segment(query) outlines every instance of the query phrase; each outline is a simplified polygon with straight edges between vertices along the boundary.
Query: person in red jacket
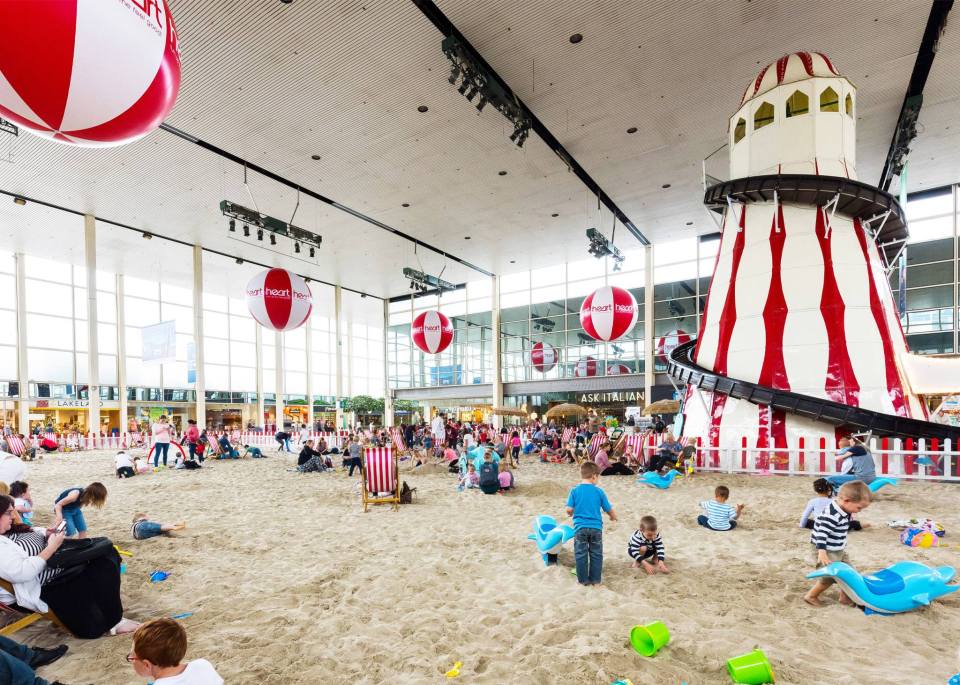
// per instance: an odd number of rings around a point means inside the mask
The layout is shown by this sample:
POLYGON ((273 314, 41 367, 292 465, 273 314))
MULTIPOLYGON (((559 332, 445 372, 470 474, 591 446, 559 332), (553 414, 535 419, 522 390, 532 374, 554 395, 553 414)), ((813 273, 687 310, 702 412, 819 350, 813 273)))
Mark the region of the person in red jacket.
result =
POLYGON ((184 437, 188 444, 189 453, 191 462, 197 455, 197 446, 200 440, 200 433, 195 420, 189 418, 188 423, 188 427, 184 437))

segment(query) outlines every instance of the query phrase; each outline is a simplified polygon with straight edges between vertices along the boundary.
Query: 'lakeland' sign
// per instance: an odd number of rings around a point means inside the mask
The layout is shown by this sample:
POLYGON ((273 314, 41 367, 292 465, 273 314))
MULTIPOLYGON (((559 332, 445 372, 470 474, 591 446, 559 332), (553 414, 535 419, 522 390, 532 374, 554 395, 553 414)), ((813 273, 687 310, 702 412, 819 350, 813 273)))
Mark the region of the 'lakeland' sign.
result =
POLYGON ((589 393, 580 394, 579 403, 600 403, 623 402, 643 402, 643 391, 625 391, 623 392, 589 393))

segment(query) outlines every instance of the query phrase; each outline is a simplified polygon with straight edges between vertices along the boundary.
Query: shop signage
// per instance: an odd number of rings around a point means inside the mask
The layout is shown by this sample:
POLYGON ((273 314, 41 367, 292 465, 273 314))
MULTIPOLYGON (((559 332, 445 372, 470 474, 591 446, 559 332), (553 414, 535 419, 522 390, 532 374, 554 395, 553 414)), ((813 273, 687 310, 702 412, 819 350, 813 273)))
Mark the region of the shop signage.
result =
MULTIPOLYGON (((62 399, 39 399, 35 401, 34 407, 38 409, 54 409, 77 408, 88 409, 90 405, 88 400, 62 399)), ((117 401, 101 401, 100 406, 103 409, 116 408, 120 405, 117 401)))
POLYGON ((585 393, 580 395, 579 400, 580 403, 601 403, 624 402, 643 402, 643 391, 624 391, 619 392, 585 393))

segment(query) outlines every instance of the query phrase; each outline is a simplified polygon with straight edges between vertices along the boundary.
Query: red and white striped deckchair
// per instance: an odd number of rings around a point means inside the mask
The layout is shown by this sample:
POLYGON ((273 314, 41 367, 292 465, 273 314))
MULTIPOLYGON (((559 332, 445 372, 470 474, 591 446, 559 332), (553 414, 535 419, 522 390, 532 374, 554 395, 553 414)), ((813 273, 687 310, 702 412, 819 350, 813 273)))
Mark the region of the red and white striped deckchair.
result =
POLYGON ((212 435, 209 432, 206 436, 210 452, 209 451, 209 456, 220 456, 223 452, 218 442, 217 438, 212 435))
POLYGON ((26 448, 23 440, 18 435, 10 435, 6 440, 10 453, 22 458, 26 448))
POLYGON ((395 510, 399 508, 400 498, 400 486, 398 474, 398 462, 396 454, 391 447, 365 448, 363 457, 364 465, 361 474, 361 491, 364 513, 370 504, 391 504, 395 510))
POLYGON ((392 441, 397 450, 402 453, 407 451, 407 447, 404 442, 401 430, 397 428, 393 428, 391 431, 392 441))
POLYGON ((601 445, 605 443, 608 439, 605 433, 597 433, 592 438, 588 449, 588 453, 591 459, 594 458, 599 451, 601 445))
POLYGON ((568 427, 563 430, 561 438, 561 443, 567 443, 574 439, 575 435, 575 429, 571 427, 568 427))

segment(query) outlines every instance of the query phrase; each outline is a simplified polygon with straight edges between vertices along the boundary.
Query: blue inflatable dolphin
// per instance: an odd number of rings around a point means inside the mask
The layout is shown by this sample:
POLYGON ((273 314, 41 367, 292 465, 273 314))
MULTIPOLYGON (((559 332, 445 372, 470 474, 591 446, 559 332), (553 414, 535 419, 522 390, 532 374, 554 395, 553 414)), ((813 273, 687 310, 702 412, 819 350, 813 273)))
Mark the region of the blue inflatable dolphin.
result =
POLYGON ((915 561, 901 561, 887 568, 868 575, 862 575, 846 563, 834 562, 807 575, 808 579, 832 577, 840 584, 846 594, 856 603, 864 606, 867 613, 894 614, 913 610, 928 605, 935 599, 960 590, 960 585, 948 585, 955 575, 955 568, 947 566, 932 568, 915 561))
POLYGON ((645 472, 638 477, 637 482, 661 489, 665 489, 669 488, 676 476, 680 475, 677 470, 672 469, 663 476, 656 472, 645 472))
POLYGON ((533 534, 528 535, 528 539, 535 541, 544 561, 545 565, 549 565, 551 561, 550 556, 557 556, 563 544, 574 537, 574 529, 566 525, 558 525, 553 517, 545 515, 538 515, 533 522, 533 534))

